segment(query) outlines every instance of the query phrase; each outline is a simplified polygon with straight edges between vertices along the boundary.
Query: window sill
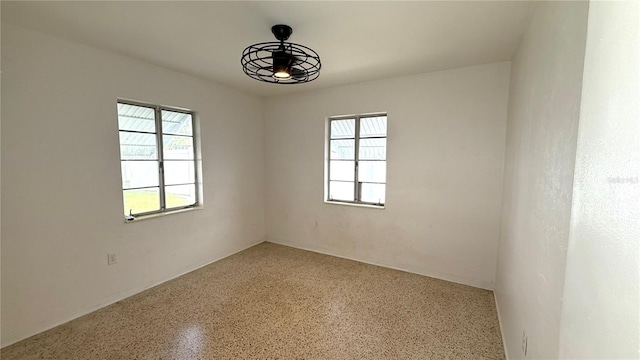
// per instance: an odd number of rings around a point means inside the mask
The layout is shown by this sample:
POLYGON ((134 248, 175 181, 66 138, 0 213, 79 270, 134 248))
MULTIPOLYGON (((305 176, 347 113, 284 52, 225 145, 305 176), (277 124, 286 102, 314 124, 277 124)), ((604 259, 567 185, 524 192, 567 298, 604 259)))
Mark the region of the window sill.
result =
POLYGON ((201 206, 197 206, 189 208, 176 210, 165 212, 153 214, 145 215, 137 217, 133 220, 124 220, 124 223, 128 224, 157 218, 182 213, 205 209, 204 206, 200 205, 201 206))
POLYGON ((353 203, 345 202, 331 201, 325 200, 324 202, 325 204, 336 205, 348 206, 355 207, 368 208, 381 210, 385 209, 385 205, 380 206, 376 205, 367 204, 353 203))

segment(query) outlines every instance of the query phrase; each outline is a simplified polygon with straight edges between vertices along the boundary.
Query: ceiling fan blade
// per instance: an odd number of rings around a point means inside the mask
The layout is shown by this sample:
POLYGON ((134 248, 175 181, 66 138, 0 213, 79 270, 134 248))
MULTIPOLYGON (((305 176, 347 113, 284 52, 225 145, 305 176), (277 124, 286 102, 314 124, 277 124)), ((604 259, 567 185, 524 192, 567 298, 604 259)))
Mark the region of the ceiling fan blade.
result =
POLYGON ((306 71, 299 69, 294 67, 294 68, 291 69, 291 77, 295 79, 304 79, 308 76, 307 75, 306 71))

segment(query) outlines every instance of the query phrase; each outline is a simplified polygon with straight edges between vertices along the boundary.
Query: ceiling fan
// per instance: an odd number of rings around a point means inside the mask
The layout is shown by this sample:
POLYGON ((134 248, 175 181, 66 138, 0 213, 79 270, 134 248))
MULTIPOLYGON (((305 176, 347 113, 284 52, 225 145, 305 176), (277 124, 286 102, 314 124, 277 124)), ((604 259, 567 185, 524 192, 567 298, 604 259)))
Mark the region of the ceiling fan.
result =
POLYGON ((271 31, 278 41, 258 43, 245 48, 242 54, 241 61, 244 73, 254 79, 265 82, 281 84, 295 84, 309 82, 318 78, 321 67, 320 57, 314 50, 303 45, 285 42, 292 33, 292 27, 280 24, 272 27, 271 31))

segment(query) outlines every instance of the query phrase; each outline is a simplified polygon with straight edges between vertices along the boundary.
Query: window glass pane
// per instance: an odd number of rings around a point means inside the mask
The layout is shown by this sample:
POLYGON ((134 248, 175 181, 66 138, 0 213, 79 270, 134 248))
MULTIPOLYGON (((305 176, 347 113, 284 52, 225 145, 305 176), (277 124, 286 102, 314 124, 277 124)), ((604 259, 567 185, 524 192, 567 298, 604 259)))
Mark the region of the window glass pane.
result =
POLYGON ((158 161, 121 161, 122 181, 123 187, 124 189, 133 188, 158 186, 159 182, 158 161))
POLYGON ((168 185, 181 184, 194 183, 195 179, 194 162, 192 161, 165 161, 164 166, 165 184, 168 185))
POLYGON ((194 159, 193 138, 186 136, 179 136, 163 135, 163 141, 164 145, 163 150, 164 159, 194 159))
POLYGON ((346 182, 330 181, 329 186, 329 200, 335 200, 354 201, 354 182, 346 182))
POLYGON ((161 110, 162 118, 162 129, 163 133, 193 136, 192 115, 190 114, 165 110, 161 110))
POLYGON ((355 140, 331 140, 331 150, 330 159, 341 159, 354 160, 355 148, 355 140))
POLYGON ((363 182, 380 182, 384 183, 386 180, 386 161, 359 161, 358 177, 358 181, 363 182))
POLYGON ((133 160, 146 159, 153 160, 157 159, 156 135, 152 134, 133 133, 121 131, 119 134, 120 138, 120 144, 121 160, 133 160))
POLYGON ((371 139, 361 139, 359 143, 359 160, 371 160, 375 159, 384 160, 386 159, 386 138, 378 139, 380 138, 375 138, 371 139))
POLYGON ((195 203, 195 185, 177 185, 173 186, 165 186, 165 195, 166 207, 169 208, 182 207, 192 205, 195 203))
POLYGON ((118 103, 118 121, 120 130, 125 130, 149 132, 155 132, 155 112, 153 108, 118 103))
POLYGON ((362 183, 360 191, 361 201, 366 202, 372 203, 376 203, 385 204, 385 184, 374 184, 362 183))
POLYGON ((387 116, 381 116, 379 117, 369 117, 360 119, 360 137, 386 136, 387 132, 387 116))
POLYGON ((330 161, 330 180, 335 180, 354 181, 355 171, 355 161, 330 161))
POLYGON ((124 214, 128 216, 131 208, 133 214, 148 212, 158 210, 160 209, 160 201, 159 188, 151 188, 147 189, 124 190, 124 214))
POLYGON ((330 128, 331 134, 331 139, 346 138, 355 138, 355 119, 346 119, 344 120, 330 120, 331 130, 330 128))

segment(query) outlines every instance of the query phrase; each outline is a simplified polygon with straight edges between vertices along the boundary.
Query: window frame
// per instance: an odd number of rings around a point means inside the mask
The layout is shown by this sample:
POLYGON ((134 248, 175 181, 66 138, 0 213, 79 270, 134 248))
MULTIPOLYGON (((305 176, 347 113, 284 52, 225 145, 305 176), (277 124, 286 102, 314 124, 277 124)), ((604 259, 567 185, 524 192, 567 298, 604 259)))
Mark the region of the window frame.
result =
MULTIPOLYGON (((325 145, 326 149, 325 180, 325 202, 333 204, 359 205, 378 208, 384 208, 386 204, 387 176, 384 182, 362 182, 358 181, 360 156, 359 152, 360 144, 360 120, 366 118, 385 117, 387 120, 387 127, 385 130, 385 136, 376 136, 366 137, 363 139, 388 139, 388 113, 384 112, 372 113, 353 115, 332 116, 327 118, 326 125, 326 136, 325 145), (352 161, 344 159, 331 159, 331 140, 350 140, 353 138, 342 138, 332 139, 331 130, 331 122, 340 120, 355 120, 354 139, 354 201, 331 199, 331 161, 352 161), (383 203, 362 201, 361 198, 362 183, 373 184, 381 184, 385 186, 385 200, 383 203)), ((385 146, 385 160, 361 160, 364 161, 381 161, 385 163, 385 172, 386 174, 387 160, 386 152, 387 146, 385 146)), ((351 182, 340 180, 332 180, 340 182, 351 182)))
MULTIPOLYGON (((158 182, 160 209, 156 210, 139 213, 132 213, 133 218, 128 214, 124 215, 126 221, 133 221, 146 216, 176 212, 201 206, 200 187, 200 178, 198 160, 199 136, 197 132, 196 119, 196 112, 192 110, 177 107, 153 104, 144 102, 119 98, 116 105, 121 104, 148 108, 154 110, 155 132, 151 132, 128 130, 121 130, 118 124, 118 135, 122 132, 145 134, 152 134, 156 136, 156 143, 157 159, 148 161, 158 161, 158 182), (165 165, 163 135, 191 137, 193 141, 193 157, 192 161, 194 169, 194 188, 195 202, 189 205, 166 208, 165 165), (191 115, 192 135, 164 134, 162 124, 163 120, 161 115, 163 110, 191 115)), ((122 180, 122 169, 120 170, 121 186, 121 195, 124 203, 124 191, 129 190, 135 190, 151 188, 155 188, 157 186, 148 186, 125 189, 122 180)), ((193 183, 186 183, 182 184, 172 184, 168 186, 189 185, 193 183)), ((120 155, 120 164, 124 161, 141 161, 139 160, 123 160, 120 155)), ((117 119, 121 115, 117 112, 117 119)), ((119 151, 122 146, 119 142, 119 151)))

